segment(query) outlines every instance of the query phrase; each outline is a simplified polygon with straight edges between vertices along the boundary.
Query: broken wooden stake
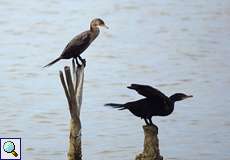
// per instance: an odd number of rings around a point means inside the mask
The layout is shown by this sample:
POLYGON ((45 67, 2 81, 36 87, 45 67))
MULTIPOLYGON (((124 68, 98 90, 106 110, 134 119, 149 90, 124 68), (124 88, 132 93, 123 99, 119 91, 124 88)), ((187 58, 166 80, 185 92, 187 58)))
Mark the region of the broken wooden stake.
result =
POLYGON ((79 66, 76 67, 74 60, 72 62, 72 74, 74 75, 71 75, 71 70, 69 66, 65 66, 64 69, 65 77, 62 71, 60 71, 60 77, 63 88, 68 102, 70 114, 71 115, 70 126, 69 145, 68 156, 68 160, 81 160, 82 158, 81 143, 81 128, 80 113, 82 101, 83 82, 84 80, 84 67, 83 65, 79 66))

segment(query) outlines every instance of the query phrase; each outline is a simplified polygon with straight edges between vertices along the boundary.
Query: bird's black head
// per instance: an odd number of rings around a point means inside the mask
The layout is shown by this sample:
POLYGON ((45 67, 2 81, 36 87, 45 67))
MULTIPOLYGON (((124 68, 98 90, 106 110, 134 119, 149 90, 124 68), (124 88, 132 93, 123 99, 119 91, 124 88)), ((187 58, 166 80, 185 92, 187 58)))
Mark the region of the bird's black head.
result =
POLYGON ((187 95, 183 93, 177 93, 175 94, 171 96, 170 95, 170 100, 174 102, 183 100, 189 98, 194 97, 191 95, 187 95))
POLYGON ((92 20, 90 24, 90 27, 93 28, 104 27, 108 29, 108 28, 103 20, 99 18, 96 18, 92 20))

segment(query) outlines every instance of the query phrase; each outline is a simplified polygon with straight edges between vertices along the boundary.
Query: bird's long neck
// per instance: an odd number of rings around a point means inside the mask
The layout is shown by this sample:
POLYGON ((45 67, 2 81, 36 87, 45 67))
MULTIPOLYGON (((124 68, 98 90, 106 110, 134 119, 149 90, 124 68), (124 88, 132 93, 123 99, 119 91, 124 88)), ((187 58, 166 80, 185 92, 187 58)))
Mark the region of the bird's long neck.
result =
POLYGON ((175 102, 179 100, 177 94, 174 94, 169 97, 170 101, 174 104, 175 102))
POLYGON ((170 100, 171 101, 168 101, 164 108, 165 112, 164 111, 164 115, 168 115, 172 113, 174 109, 174 105, 176 103, 174 102, 170 100))
POLYGON ((92 26, 90 27, 91 37, 91 42, 99 35, 100 31, 98 27, 94 27, 92 26))
POLYGON ((169 99, 170 99, 171 104, 173 104, 174 105, 176 101, 176 100, 170 97, 169 99))
POLYGON ((175 103, 177 100, 175 96, 171 96, 169 97, 170 101, 170 106, 172 107, 170 107, 173 112, 174 108, 175 103))

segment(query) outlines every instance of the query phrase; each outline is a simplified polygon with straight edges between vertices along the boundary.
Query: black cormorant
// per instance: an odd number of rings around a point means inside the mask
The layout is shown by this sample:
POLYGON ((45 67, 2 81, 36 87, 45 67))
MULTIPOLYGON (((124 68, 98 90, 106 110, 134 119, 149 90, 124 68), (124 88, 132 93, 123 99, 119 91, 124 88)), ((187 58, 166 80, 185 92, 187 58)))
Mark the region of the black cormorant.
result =
POLYGON ((127 88, 135 90, 140 94, 145 97, 145 98, 135 101, 129 102, 124 104, 120 104, 112 103, 104 104, 107 106, 112 106, 113 108, 117 108, 120 110, 128 109, 131 112, 136 116, 144 119, 146 124, 149 125, 153 125, 152 120, 151 121, 152 116, 166 116, 172 113, 174 109, 174 105, 176 101, 179 101, 187 98, 194 97, 191 95, 187 95, 182 93, 178 93, 171 95, 173 96, 168 97, 157 89, 147 85, 134 84, 130 84, 132 85, 127 87, 127 88))
POLYGON ((66 59, 75 58, 77 63, 78 63, 77 58, 79 58, 81 62, 85 65, 85 59, 82 59, 80 55, 81 53, 85 51, 88 47, 95 39, 99 34, 100 32, 99 28, 100 26, 103 27, 108 28, 105 24, 103 20, 99 18, 95 18, 97 19, 93 19, 90 24, 90 30, 88 30, 74 37, 67 45, 60 56, 56 59, 45 66, 44 67, 50 66, 51 65, 62 59, 66 59))

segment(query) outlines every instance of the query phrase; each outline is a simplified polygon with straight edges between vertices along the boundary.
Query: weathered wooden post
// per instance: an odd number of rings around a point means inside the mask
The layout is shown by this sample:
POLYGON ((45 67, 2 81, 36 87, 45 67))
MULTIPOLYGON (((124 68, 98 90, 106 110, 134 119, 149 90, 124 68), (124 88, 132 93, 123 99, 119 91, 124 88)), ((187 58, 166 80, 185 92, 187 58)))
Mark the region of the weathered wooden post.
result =
POLYGON ((64 69, 65 75, 65 79, 62 71, 60 71, 60 76, 61 82, 65 92, 66 97, 68 102, 70 114, 71 115, 70 126, 69 145, 68 156, 68 160, 81 160, 82 158, 81 145, 81 129, 80 112, 82 101, 83 79, 84 81, 84 67, 83 65, 79 66, 76 67, 74 60, 72 62, 73 72, 73 76, 71 76, 71 71, 69 66, 65 66, 64 69))
POLYGON ((160 154, 159 145, 158 134, 158 130, 157 126, 153 125, 145 125, 144 127, 143 125, 144 135, 145 135, 144 142, 144 148, 143 152, 136 156, 135 160, 163 160, 163 158, 160 154))

